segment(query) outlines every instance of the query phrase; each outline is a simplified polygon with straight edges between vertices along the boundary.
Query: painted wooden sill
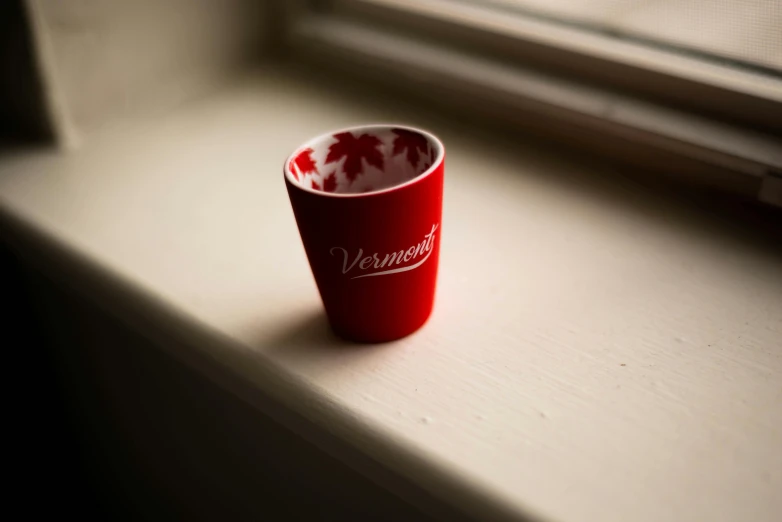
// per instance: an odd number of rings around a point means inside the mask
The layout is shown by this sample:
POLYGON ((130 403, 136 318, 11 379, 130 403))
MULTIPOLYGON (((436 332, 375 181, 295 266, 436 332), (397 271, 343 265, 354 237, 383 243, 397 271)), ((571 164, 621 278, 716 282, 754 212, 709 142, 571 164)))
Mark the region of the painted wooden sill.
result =
POLYGON ((57 271, 119 313, 192 340, 193 351, 176 354, 239 390, 249 386, 268 397, 278 411, 291 411, 321 430, 478 520, 514 520, 531 514, 562 521, 690 521, 775 520, 782 511, 782 269, 782 253, 772 234, 681 204, 606 173, 616 168, 534 144, 489 136, 398 103, 341 93, 281 72, 267 71, 210 97, 153 120, 137 122, 99 132, 80 150, 64 154, 30 152, 4 156, 0 162, 0 200, 4 234, 52 272, 57 271), (282 183, 281 163, 289 150, 308 137, 336 126, 382 120, 401 120, 429 127, 444 139, 448 154, 440 284, 436 312, 422 331, 397 343, 379 346, 345 346, 328 334, 282 183))

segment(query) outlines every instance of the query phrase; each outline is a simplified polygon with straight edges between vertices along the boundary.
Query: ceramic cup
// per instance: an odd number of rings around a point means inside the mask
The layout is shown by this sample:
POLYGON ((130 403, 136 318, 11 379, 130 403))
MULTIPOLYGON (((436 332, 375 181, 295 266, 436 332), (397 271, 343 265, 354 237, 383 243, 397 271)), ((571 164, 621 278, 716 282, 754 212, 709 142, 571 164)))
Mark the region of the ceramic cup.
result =
POLYGON ((331 132, 314 138, 297 149, 284 163, 284 179, 303 244, 331 326, 338 335, 351 340, 363 342, 382 342, 401 338, 415 331, 425 323, 433 308, 439 257, 445 150, 439 139, 424 130, 398 125, 368 125, 331 132))

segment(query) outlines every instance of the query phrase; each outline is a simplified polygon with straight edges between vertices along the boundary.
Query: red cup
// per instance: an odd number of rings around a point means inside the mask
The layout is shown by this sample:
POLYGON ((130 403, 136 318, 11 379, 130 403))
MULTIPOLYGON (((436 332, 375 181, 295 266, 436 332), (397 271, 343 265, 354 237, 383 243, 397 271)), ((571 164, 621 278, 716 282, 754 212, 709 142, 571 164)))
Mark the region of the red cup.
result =
POLYGON ((382 342, 401 338, 417 330, 426 322, 433 308, 439 256, 444 168, 444 147, 436 137, 425 131, 397 125, 373 125, 346 129, 317 137, 297 149, 285 162, 284 178, 304 247, 331 326, 338 335, 351 340, 366 342, 382 342))

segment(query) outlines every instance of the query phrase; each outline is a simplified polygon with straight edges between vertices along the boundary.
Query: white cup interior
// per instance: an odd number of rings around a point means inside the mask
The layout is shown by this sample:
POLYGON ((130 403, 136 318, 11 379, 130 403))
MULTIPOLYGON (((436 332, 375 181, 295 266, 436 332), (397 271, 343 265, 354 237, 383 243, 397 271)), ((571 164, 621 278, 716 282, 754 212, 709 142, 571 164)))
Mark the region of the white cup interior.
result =
POLYGON ((443 153, 442 144, 432 135, 427 132, 403 126, 384 125, 361 127, 338 131, 317 137, 295 151, 286 162, 286 176, 291 182, 311 191, 341 195, 359 194, 384 190, 404 184, 428 172, 440 159, 443 153))

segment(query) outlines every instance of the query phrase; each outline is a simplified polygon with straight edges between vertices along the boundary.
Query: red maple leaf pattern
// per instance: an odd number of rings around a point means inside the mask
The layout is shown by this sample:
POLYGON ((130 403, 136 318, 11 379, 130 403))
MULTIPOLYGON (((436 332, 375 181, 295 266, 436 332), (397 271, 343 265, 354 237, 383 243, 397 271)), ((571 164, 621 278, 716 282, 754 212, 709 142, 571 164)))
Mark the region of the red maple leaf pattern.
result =
POLYGON ((335 192, 337 185, 337 181, 336 170, 326 177, 323 181, 323 190, 326 192, 335 192))
POLYGON ((369 164, 383 171, 384 165, 383 155, 379 147, 382 143, 378 137, 370 134, 362 134, 357 138, 349 131, 332 136, 338 141, 329 147, 328 154, 325 161, 326 164, 336 162, 345 157, 345 161, 343 165, 343 170, 348 180, 352 183, 362 171, 362 158, 369 164))
POLYGON ((422 134, 402 128, 387 128, 381 131, 363 132, 359 131, 345 132, 322 138, 320 142, 311 148, 300 149, 290 160, 288 167, 292 177, 300 184, 315 190, 329 193, 342 192, 354 193, 373 192, 377 186, 387 186, 389 181, 394 183, 411 179, 433 167, 436 151, 431 142, 422 134), (336 164, 332 168, 324 167, 330 163, 336 164), (322 171, 331 170, 328 175, 322 171), (355 183, 360 176, 359 184, 355 183))
MULTIPOLYGON (((317 166, 311 155, 314 151, 310 147, 300 152, 293 160, 298 170, 301 175, 306 175, 310 173, 318 173, 317 166)), ((296 178, 298 181, 298 176, 295 175, 294 169, 290 168, 296 178)))
POLYGON ((419 161, 421 153, 428 154, 428 141, 425 136, 418 133, 402 129, 395 129, 392 131, 396 136, 393 143, 393 155, 397 155, 407 149, 407 159, 412 167, 416 167, 419 161))

